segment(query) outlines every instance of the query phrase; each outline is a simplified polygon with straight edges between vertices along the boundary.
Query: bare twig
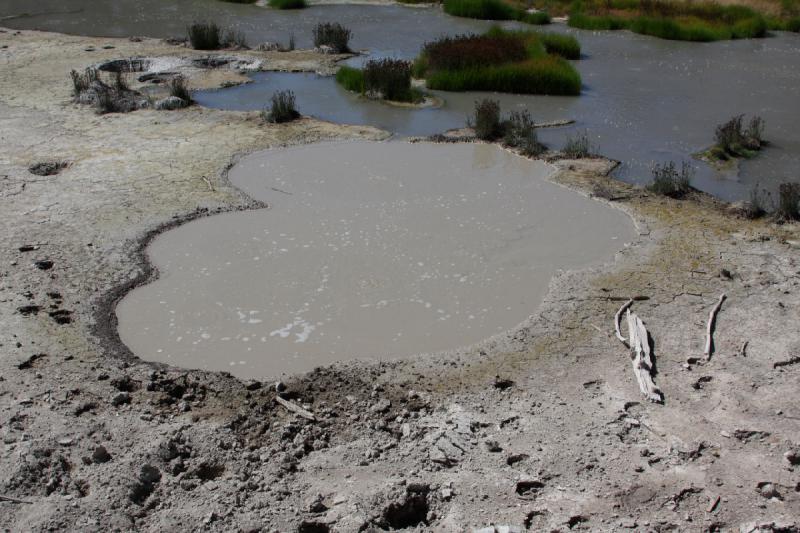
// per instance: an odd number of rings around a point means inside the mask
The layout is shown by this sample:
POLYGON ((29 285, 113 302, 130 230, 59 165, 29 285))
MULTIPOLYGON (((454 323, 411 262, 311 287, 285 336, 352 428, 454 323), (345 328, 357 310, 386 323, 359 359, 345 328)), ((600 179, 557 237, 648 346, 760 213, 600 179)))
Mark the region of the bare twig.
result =
POLYGON ((2 495, 0 495, 0 501, 4 501, 12 503, 21 504, 32 504, 33 502, 22 500, 15 498, 2 495))
POLYGON ((707 326, 707 335, 704 353, 706 357, 706 360, 710 360, 713 346, 713 332, 716 316, 723 302, 726 298, 726 294, 722 294, 717 303, 712 309, 709 314, 709 318, 707 326))

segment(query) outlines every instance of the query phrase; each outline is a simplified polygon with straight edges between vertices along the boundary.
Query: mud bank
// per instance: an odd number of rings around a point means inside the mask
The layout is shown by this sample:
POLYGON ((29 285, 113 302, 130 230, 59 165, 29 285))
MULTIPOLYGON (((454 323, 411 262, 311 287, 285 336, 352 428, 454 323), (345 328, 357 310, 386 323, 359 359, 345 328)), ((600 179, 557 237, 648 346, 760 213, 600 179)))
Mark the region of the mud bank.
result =
POLYGON ((610 166, 603 160, 561 161, 553 181, 586 194, 599 189, 639 223, 640 239, 606 268, 564 273, 552 282, 544 302, 520 329, 472 350, 400 362, 337 364, 286 381, 285 397, 314 411, 316 421, 299 418, 275 402, 273 385, 239 381, 227 375, 156 366, 117 356, 124 351, 96 327, 110 315, 106 302, 118 287, 143 279, 142 238, 173 221, 216 210, 247 208, 248 202, 226 181, 224 170, 234 155, 270 146, 349 138, 381 139, 385 134, 370 128, 343 127, 306 119, 287 126, 265 126, 252 114, 200 109, 99 116, 70 102, 68 72, 107 58, 174 53, 160 42, 78 38, 44 33, 0 33, 0 220, 3 263, 0 267, 0 428, 5 443, 0 456, 0 525, 13 530, 339 531, 390 530, 462 531, 502 524, 530 530, 745 531, 797 531, 800 502, 797 470, 800 418, 796 400, 800 353, 797 227, 745 221, 732 216, 726 206, 698 193, 685 201, 662 199, 604 177, 610 166), (622 301, 635 294, 648 297, 633 306, 652 332, 664 405, 642 403, 625 347, 613 338, 612 318, 622 301), (722 291, 729 297, 717 319, 716 351, 709 363, 686 363, 701 354, 707 313, 722 291), (68 160, 69 166, 50 177, 30 174, 27 166, 48 159, 68 160))

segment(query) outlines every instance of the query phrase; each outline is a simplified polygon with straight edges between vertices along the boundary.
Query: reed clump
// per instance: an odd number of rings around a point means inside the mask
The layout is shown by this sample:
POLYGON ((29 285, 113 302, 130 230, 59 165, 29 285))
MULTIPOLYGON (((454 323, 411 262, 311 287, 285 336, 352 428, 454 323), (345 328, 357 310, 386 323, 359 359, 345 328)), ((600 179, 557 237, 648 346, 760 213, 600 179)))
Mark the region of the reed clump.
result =
POLYGON ((504 120, 501 115, 501 108, 498 101, 490 99, 483 99, 475 102, 474 112, 468 121, 468 126, 474 130, 475 137, 481 140, 492 142, 497 141, 504 146, 518 150, 523 155, 527 157, 538 157, 546 151, 546 146, 539 141, 535 123, 527 110, 511 112, 504 120))
POLYGON ((694 175, 694 170, 689 163, 683 161, 679 170, 673 161, 662 164, 655 164, 652 169, 653 182, 646 188, 651 192, 676 199, 680 199, 690 192, 691 188, 691 181, 694 175))
POLYGON ((124 113, 147 107, 150 103, 141 93, 130 88, 123 73, 115 71, 107 82, 103 80, 96 69, 88 68, 82 73, 72 70, 70 74, 74 101, 81 104, 93 105, 99 114, 117 112, 124 113))
POLYGON ((779 184, 778 195, 778 203, 775 215, 781 220, 786 220, 795 221, 800 220, 800 183, 790 182, 779 184))
POLYGON ((737 115, 724 123, 717 126, 715 130, 715 145, 705 153, 710 159, 723 161, 733 158, 753 158, 766 142, 763 137, 765 125, 764 119, 756 115, 751 117, 745 125, 744 115, 737 115))
POLYGON ((444 0, 443 8, 446 13, 454 16, 485 20, 517 20, 529 24, 539 25, 551 23, 550 16, 545 12, 540 11, 531 13, 503 0, 444 0))
POLYGON ((179 98, 190 104, 193 100, 184 77, 179 75, 172 78, 169 82, 169 92, 170 96, 179 98))
POLYGON ((574 134, 567 135, 565 143, 562 149, 562 153, 568 158, 573 159, 578 159, 590 157, 592 149, 587 130, 582 132, 577 132, 574 134))
POLYGON ((348 90, 362 94, 370 98, 399 102, 414 103, 422 101, 424 97, 423 93, 411 85, 411 63, 403 60, 385 58, 381 59, 368 61, 362 70, 344 65, 337 73, 336 78, 338 83, 348 90))
POLYGON ((261 115, 265 122, 274 123, 283 123, 290 122, 299 118, 300 114, 296 108, 295 94, 290 90, 277 91, 272 95, 270 108, 262 110, 261 115))
POLYGON ((326 22, 317 24, 313 30, 313 38, 314 46, 318 48, 324 46, 329 47, 336 53, 348 53, 351 51, 349 47, 349 42, 352 36, 352 31, 337 23, 326 22))
POLYGON ((244 49, 248 48, 245 36, 243 32, 232 29, 224 29, 214 22, 210 21, 200 21, 190 24, 187 28, 187 35, 191 48, 198 50, 215 50, 223 48, 237 48, 244 49))

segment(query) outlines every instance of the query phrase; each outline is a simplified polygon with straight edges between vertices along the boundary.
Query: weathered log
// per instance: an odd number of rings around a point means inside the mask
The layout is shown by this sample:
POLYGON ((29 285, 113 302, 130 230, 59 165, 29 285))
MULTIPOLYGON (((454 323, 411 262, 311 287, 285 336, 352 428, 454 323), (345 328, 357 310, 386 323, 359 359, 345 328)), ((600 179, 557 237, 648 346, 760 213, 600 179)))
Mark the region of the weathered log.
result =
POLYGON ((713 332, 716 316, 723 302, 726 298, 726 294, 722 294, 714 308, 710 311, 707 326, 707 334, 704 352, 707 360, 709 360, 711 356, 713 345, 713 332))
POLYGON ((652 356, 650 349, 648 333, 641 319, 634 313, 627 309, 627 318, 630 340, 630 353, 634 372, 636 376, 641 391, 649 401, 661 403, 663 399, 661 392, 653 381, 652 376, 653 367, 652 356))
POLYGON ((284 399, 279 396, 275 396, 275 401, 290 411, 302 417, 312 421, 316 421, 316 418, 314 414, 307 410, 290 401, 284 399))
POLYGON ((619 340, 627 347, 629 346, 626 339, 622 335, 620 326, 620 322, 622 313, 626 311, 633 303, 635 299, 629 299, 626 303, 622 305, 616 314, 614 322, 616 335, 619 340))

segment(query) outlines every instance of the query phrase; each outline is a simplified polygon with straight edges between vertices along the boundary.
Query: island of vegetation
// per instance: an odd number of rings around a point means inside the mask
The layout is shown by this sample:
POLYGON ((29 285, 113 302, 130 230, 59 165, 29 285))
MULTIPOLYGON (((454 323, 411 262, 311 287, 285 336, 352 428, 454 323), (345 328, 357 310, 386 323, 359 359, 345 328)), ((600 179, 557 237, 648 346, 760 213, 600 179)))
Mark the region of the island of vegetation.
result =
POLYGON ((713 1, 607 0, 535 0, 530 4, 508 0, 443 0, 443 8, 446 13, 456 16, 490 20, 517 20, 532 24, 548 24, 553 15, 568 16, 570 27, 591 30, 616 30, 627 29, 633 32, 671 40, 698 41, 703 42, 734 39, 767 37, 769 30, 800 32, 800 0, 783 0, 755 8, 744 5, 723 5, 713 1))
POLYGON ((418 104, 424 101, 426 95, 419 89, 412 86, 412 62, 397 59, 385 58, 367 61, 363 69, 348 66, 344 66, 337 72, 336 81, 347 90, 356 92, 369 98, 404 103, 418 104))
POLYGON ((579 95, 581 88, 581 79, 579 73, 566 59, 579 59, 581 46, 573 36, 521 31, 508 31, 496 27, 481 35, 466 35, 442 38, 425 44, 419 57, 415 60, 412 71, 413 77, 425 79, 426 87, 433 90, 456 91, 491 91, 526 94, 579 95))
POLYGON ((736 163, 740 159, 748 159, 756 156, 763 146, 767 144, 763 137, 764 129, 764 120, 758 116, 751 117, 747 124, 744 123, 744 115, 737 115, 726 122, 717 126, 715 130, 715 144, 709 148, 697 154, 696 157, 719 167, 736 163))

